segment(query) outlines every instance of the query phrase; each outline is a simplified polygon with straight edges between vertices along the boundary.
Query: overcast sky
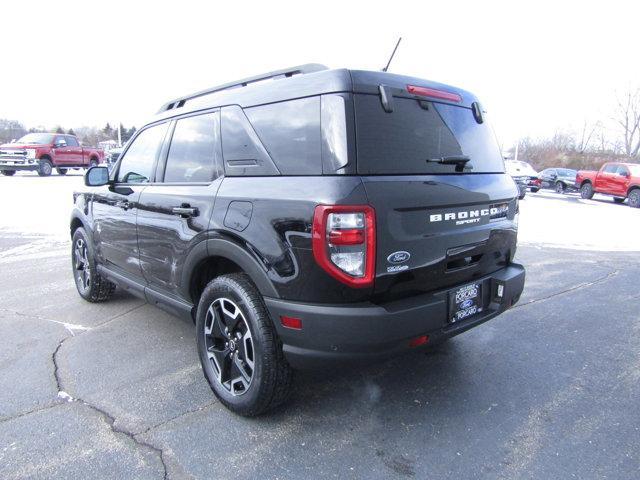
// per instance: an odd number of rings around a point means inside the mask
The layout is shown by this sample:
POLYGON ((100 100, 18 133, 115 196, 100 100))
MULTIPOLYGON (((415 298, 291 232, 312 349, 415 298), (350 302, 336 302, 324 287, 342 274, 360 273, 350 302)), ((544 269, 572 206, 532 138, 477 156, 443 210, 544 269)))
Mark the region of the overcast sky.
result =
POLYGON ((488 111, 500 141, 508 146, 521 136, 550 134, 557 129, 579 129, 584 119, 609 118, 616 92, 640 83, 639 2, 488 1, 448 2, 409 1, 271 2, 194 2, 187 0, 169 2, 71 1, 21 2, 5 2, 0 12, 2 38, 0 76, 0 117, 17 119, 29 126, 62 124, 65 128, 119 122, 140 127, 167 99, 230 80, 288 66, 316 62, 330 66, 378 70, 384 65, 398 36, 404 37, 390 71, 452 84, 476 92, 488 111))

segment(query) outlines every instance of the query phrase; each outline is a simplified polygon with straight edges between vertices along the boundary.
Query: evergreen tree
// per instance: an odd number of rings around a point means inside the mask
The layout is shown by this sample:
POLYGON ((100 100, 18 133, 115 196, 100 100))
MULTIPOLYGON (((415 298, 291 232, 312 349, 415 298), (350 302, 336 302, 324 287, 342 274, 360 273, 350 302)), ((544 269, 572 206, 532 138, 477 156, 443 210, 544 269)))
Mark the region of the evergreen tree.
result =
POLYGON ((68 135, 74 135, 74 136, 76 135, 73 129, 74 128, 70 128, 67 132, 68 135))
POLYGON ((65 133, 64 129, 60 126, 58 126, 55 131, 55 133, 59 134, 63 134, 65 133))

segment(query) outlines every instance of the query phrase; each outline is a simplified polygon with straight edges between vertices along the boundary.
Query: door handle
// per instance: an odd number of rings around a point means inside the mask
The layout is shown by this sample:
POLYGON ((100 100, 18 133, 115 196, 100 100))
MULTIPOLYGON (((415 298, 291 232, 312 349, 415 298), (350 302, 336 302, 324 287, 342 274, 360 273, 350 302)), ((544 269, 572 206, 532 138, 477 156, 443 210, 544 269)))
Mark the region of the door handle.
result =
POLYGON ((119 201, 115 203, 115 206, 124 209, 122 210, 127 210, 130 208, 131 208, 130 202, 126 201, 119 201))
POLYGON ((179 207, 172 207, 172 213, 179 216, 183 218, 195 217, 199 215, 198 209, 187 204, 184 204, 179 207))

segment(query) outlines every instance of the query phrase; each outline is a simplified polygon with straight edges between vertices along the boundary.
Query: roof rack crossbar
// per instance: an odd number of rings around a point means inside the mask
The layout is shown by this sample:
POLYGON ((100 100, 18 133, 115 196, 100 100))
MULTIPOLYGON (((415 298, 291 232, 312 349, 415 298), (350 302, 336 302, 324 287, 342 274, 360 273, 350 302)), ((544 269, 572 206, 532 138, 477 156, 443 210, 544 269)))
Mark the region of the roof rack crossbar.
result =
POLYGON ((329 69, 325 66, 320 64, 306 64, 274 71, 242 79, 212 87, 198 92, 174 99, 164 104, 158 112, 159 113, 176 108, 182 107, 188 101, 203 96, 224 90, 241 87, 245 87, 250 84, 269 79, 281 77, 286 78, 299 74, 307 74, 329 69))

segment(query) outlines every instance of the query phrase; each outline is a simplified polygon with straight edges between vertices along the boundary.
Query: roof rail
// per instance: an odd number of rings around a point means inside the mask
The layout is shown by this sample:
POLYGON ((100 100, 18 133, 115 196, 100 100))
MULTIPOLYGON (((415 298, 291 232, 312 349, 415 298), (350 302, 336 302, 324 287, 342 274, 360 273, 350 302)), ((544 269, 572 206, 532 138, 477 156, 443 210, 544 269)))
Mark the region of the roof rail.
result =
POLYGON ((269 79, 286 78, 299 74, 307 74, 329 69, 327 66, 319 64, 306 64, 274 71, 231 82, 206 89, 183 97, 179 97, 164 104, 157 113, 161 113, 165 111, 184 106, 186 101, 227 89, 240 87, 244 87, 250 84, 269 79))

